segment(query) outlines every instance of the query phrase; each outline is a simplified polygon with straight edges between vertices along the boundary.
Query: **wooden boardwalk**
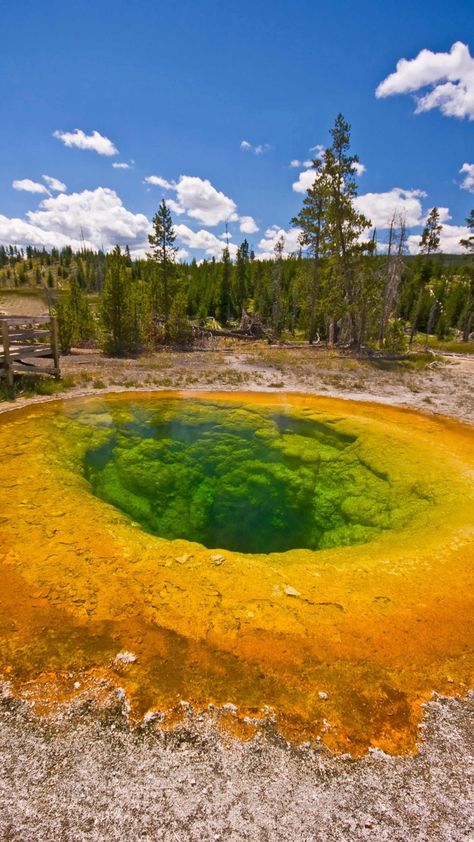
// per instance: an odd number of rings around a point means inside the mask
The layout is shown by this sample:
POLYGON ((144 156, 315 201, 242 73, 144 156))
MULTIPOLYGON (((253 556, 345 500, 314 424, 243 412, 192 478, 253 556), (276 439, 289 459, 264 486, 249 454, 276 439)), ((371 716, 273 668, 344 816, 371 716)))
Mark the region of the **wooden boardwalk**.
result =
POLYGON ((60 374, 58 333, 56 319, 48 314, 40 316, 10 316, 0 315, 0 377, 4 377, 8 388, 12 388, 15 374, 48 374, 58 378, 60 374), (52 359, 52 365, 42 365, 41 360, 52 359), (41 365, 35 364, 38 359, 41 365))

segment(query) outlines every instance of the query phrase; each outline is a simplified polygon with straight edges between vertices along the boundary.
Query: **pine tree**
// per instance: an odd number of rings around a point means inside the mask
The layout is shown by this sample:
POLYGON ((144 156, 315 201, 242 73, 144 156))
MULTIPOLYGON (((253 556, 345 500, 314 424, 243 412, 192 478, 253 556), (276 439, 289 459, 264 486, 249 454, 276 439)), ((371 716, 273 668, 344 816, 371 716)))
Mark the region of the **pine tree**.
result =
POLYGON ((86 340, 92 338, 95 332, 94 320, 88 302, 74 275, 70 281, 69 288, 63 298, 59 300, 56 308, 57 314, 59 338, 62 352, 67 355, 73 346, 80 340, 86 340))
POLYGON ((219 295, 218 317, 222 325, 226 326, 231 318, 232 314, 231 289, 231 275, 232 267, 229 249, 227 245, 223 248, 222 257, 222 266, 219 295))
POLYGON ((147 256, 154 261, 157 267, 156 273, 152 278, 152 288, 150 292, 151 312, 152 318, 156 319, 159 315, 159 308, 161 304, 165 325, 168 321, 174 290, 173 282, 175 278, 175 263, 177 249, 175 245, 176 236, 173 225, 171 214, 163 198, 152 222, 154 232, 147 237, 152 250, 147 256))
POLYGON ((104 336, 104 345, 106 352, 114 356, 119 356, 133 350, 133 315, 131 307, 131 297, 130 280, 126 264, 126 260, 122 254, 118 244, 108 257, 103 291, 100 299, 99 310, 100 319, 104 336))
POLYGON ((277 339, 281 336, 282 318, 282 285, 283 265, 284 239, 282 235, 277 241, 274 247, 274 251, 275 259, 272 268, 272 331, 275 338, 277 339))
POLYGON ((470 235, 466 238, 460 239, 460 245, 464 247, 472 259, 469 269, 470 276, 469 280, 467 300, 462 319, 462 323, 463 341, 468 341, 471 332, 474 306, 474 209, 472 209, 466 221, 467 226, 470 231, 470 235))
POLYGON ((373 243, 363 241, 364 232, 372 225, 364 215, 357 211, 354 202, 357 195, 357 189, 354 174, 359 157, 350 154, 350 126, 339 113, 331 131, 332 143, 313 164, 316 178, 307 194, 302 211, 292 222, 302 227, 302 244, 307 246, 313 259, 313 277, 310 289, 310 337, 314 338, 316 303, 321 280, 320 261, 324 259, 326 297, 323 303, 332 323, 342 318, 345 323, 347 339, 351 345, 360 345, 365 328, 365 315, 367 297, 366 268, 363 264, 363 255, 373 253, 373 243))
POLYGON ((419 289, 412 321, 409 344, 412 344, 415 334, 420 313, 422 300, 426 285, 431 275, 429 264, 429 260, 431 255, 439 251, 440 239, 440 234, 442 229, 439 212, 437 207, 433 207, 428 214, 419 244, 420 252, 424 259, 424 267, 420 274, 419 289))
POLYGON ((332 144, 323 154, 322 176, 327 183, 328 199, 324 217, 325 226, 324 250, 328 257, 330 281, 333 302, 336 309, 346 322, 348 343, 352 345, 360 345, 362 340, 361 331, 361 310, 363 306, 364 276, 361 266, 363 254, 373 252, 373 244, 362 242, 364 232, 371 227, 370 221, 355 209, 354 201, 357 195, 357 188, 354 176, 355 168, 359 161, 358 156, 350 154, 350 126, 344 119, 343 115, 339 114, 331 131, 332 144))
POLYGON ((323 251, 323 239, 325 231, 325 214, 327 210, 329 193, 327 180, 322 173, 322 163, 321 159, 315 159, 313 163, 314 177, 313 185, 309 188, 303 202, 303 206, 298 215, 291 220, 292 224, 302 230, 299 239, 300 244, 306 248, 311 260, 311 274, 306 296, 307 300, 308 322, 308 340, 310 345, 314 343, 317 333, 317 307, 321 284, 321 258, 323 251))
POLYGON ((235 310, 238 316, 245 310, 247 301, 249 284, 249 266, 250 262, 249 249, 249 245, 246 238, 237 250, 236 259, 234 292, 235 310))

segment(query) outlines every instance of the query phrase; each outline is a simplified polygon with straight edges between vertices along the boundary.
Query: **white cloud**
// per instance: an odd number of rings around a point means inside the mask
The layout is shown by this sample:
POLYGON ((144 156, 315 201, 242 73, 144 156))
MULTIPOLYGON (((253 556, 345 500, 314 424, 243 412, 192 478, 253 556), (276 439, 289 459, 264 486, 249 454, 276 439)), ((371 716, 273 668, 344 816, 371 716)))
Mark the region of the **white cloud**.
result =
POLYGON ((206 225, 214 226, 225 221, 237 221, 236 205, 234 201, 214 187, 209 180, 193 176, 181 175, 175 188, 179 205, 183 208, 188 216, 206 225))
POLYGON ((42 200, 39 210, 28 212, 29 222, 37 228, 51 235, 60 235, 69 241, 81 242, 82 237, 91 248, 110 250, 116 243, 138 247, 145 242, 151 225, 144 214, 136 214, 126 209, 115 191, 108 188, 99 187, 92 191, 86 190, 80 193, 64 194, 42 200))
POLYGON ((302 161, 298 159, 293 159, 290 163, 289 167, 294 168, 309 168, 313 166, 313 161, 311 160, 306 160, 302 161))
POLYGON ((366 171, 366 166, 363 164, 359 162, 355 162, 353 166, 353 168, 355 172, 359 177, 363 175, 366 171))
POLYGON ((474 193, 474 164, 464 163, 460 169, 460 173, 464 175, 463 180, 461 184, 461 188, 469 191, 474 193))
POLYGON ((19 218, 10 218, 0 215, 0 243, 4 245, 13 245, 24 246, 29 245, 41 248, 43 247, 47 249, 56 248, 60 249, 69 245, 78 250, 84 244, 79 240, 75 240, 69 236, 64 235, 58 232, 46 231, 19 218))
POLYGON ((403 214, 405 218, 407 227, 420 225, 423 217, 421 199, 427 195, 422 190, 406 190, 399 188, 394 188, 389 191, 377 193, 368 193, 358 196, 355 200, 355 204, 359 212, 361 212, 371 221, 372 225, 378 228, 389 228, 392 219, 394 214, 403 214))
MULTIPOLYGON (((439 223, 443 224, 451 219, 451 214, 449 208, 443 207, 437 207, 438 212, 439 216, 439 223)), ((427 211, 422 221, 423 226, 427 223, 430 211, 427 211)))
POLYGON ((425 88, 430 88, 423 96, 415 97, 417 104, 416 113, 428 111, 437 108, 445 115, 474 120, 474 60, 471 56, 467 45, 459 41, 452 45, 450 52, 435 53, 424 48, 413 60, 399 59, 396 70, 382 81, 376 89, 376 98, 382 98, 397 94, 415 93, 425 88))
MULTIPOLYGON (((440 234, 440 251, 447 254, 460 254, 465 253, 465 249, 459 243, 460 239, 465 239, 469 237, 470 232, 466 226, 448 225, 444 224, 440 234)), ((419 252, 420 235, 410 235, 408 238, 408 246, 410 253, 415 254, 419 252)))
POLYGON ((300 193, 306 193, 308 189, 312 188, 316 175, 315 170, 311 168, 308 168, 299 173, 298 180, 293 183, 292 187, 293 191, 300 193))
POLYGON ((260 231, 255 221, 252 216, 241 216, 239 220, 239 227, 241 232, 247 234, 252 234, 260 231))
POLYGON ((177 215, 181 215, 185 213, 185 208, 173 199, 167 198, 166 203, 168 207, 171 211, 177 215))
POLYGON ((31 180, 26 178, 27 179, 15 180, 12 182, 12 186, 15 190, 19 191, 23 191, 33 193, 42 194, 48 194, 49 191, 45 185, 31 180))
POLYGON ((57 178, 42 174, 42 178, 46 183, 49 189, 54 192, 65 192, 67 188, 65 184, 57 178))
POLYGON ((118 154, 118 150, 115 146, 112 141, 95 130, 89 135, 85 134, 83 130, 76 129, 72 132, 67 132, 57 131, 53 132, 53 136, 63 142, 66 147, 95 151, 99 155, 112 156, 118 154))
POLYGON ((274 224, 266 230, 263 238, 259 241, 258 245, 259 251, 256 256, 262 259, 274 259, 274 248, 277 242, 283 237, 284 242, 284 248, 283 255, 288 256, 297 252, 301 247, 298 239, 301 232, 299 228, 291 228, 286 230, 274 224))
MULTIPOLYGON (((316 176, 312 160, 299 161, 297 158, 290 162, 290 168, 302 167, 306 168, 299 174, 297 181, 293 183, 292 187, 295 192, 306 193, 312 186, 316 177, 316 176)), ((366 168, 365 165, 359 162, 355 162, 353 166, 354 172, 359 176, 366 172, 366 168)), ((324 151, 324 147, 312 147, 316 152, 316 156, 317 158, 319 153, 317 149, 324 151)))
POLYGON ((270 145, 268 143, 255 145, 243 139, 240 144, 240 149, 243 151, 252 151, 255 155, 259 156, 263 154, 270 149, 270 145))
POLYGON ((208 226, 214 226, 224 222, 239 222, 241 231, 248 234, 258 232, 258 227, 251 216, 239 216, 237 212, 237 205, 232 199, 216 189, 209 180, 194 176, 181 175, 177 182, 170 182, 160 176, 151 176, 145 177, 145 182, 176 193, 176 200, 167 198, 167 203, 172 211, 179 215, 184 214, 193 219, 208 226))
MULTIPOLYGON (((194 231, 184 224, 179 224, 174 226, 178 239, 191 249, 203 250, 208 256, 213 257, 220 258, 225 245, 219 237, 212 233, 203 229, 198 231, 194 231)), ((228 248, 232 257, 235 257, 237 249, 234 243, 229 243, 228 248)))
POLYGON ((309 148, 309 151, 315 153, 316 157, 320 157, 325 150, 325 148, 323 144, 317 144, 309 148))
POLYGON ((114 169, 127 170, 131 168, 131 164, 124 162, 114 162, 113 161, 112 166, 114 169))
POLYGON ((176 185, 174 182, 170 182, 160 176, 152 175, 144 178, 144 182, 154 186, 158 186, 164 189, 168 190, 172 190, 176 189, 176 185))

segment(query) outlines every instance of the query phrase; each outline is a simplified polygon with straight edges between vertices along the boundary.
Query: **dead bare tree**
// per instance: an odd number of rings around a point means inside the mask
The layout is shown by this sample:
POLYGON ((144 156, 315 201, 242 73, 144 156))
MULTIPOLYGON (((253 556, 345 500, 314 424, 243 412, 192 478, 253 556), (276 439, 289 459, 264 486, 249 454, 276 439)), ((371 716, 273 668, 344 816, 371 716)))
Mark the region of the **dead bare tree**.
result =
POLYGON ((406 219, 404 214, 395 211, 390 222, 387 258, 385 274, 384 292, 378 339, 379 345, 383 345, 388 323, 391 316, 396 312, 399 302, 401 283, 404 265, 403 257, 405 252, 407 235, 406 228, 406 219))

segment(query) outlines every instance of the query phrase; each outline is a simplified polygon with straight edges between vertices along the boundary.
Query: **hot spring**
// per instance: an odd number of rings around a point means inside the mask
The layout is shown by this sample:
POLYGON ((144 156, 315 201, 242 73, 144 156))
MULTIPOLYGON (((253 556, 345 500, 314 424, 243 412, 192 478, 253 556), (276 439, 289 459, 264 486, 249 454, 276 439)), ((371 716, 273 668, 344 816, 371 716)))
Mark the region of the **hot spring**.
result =
POLYGON ((394 752, 414 749, 422 703, 434 691, 463 694, 473 685, 472 530, 474 449, 472 431, 461 424, 400 409, 304 396, 170 393, 131 393, 45 404, 5 414, 0 421, 0 560, 3 582, 0 598, 0 667, 14 694, 34 701, 37 712, 46 713, 81 696, 99 701, 104 688, 124 688, 134 719, 154 710, 167 728, 181 717, 185 701, 198 713, 213 705, 225 727, 245 738, 270 717, 281 734, 293 740, 320 738, 332 749, 360 754, 372 745, 394 752))

